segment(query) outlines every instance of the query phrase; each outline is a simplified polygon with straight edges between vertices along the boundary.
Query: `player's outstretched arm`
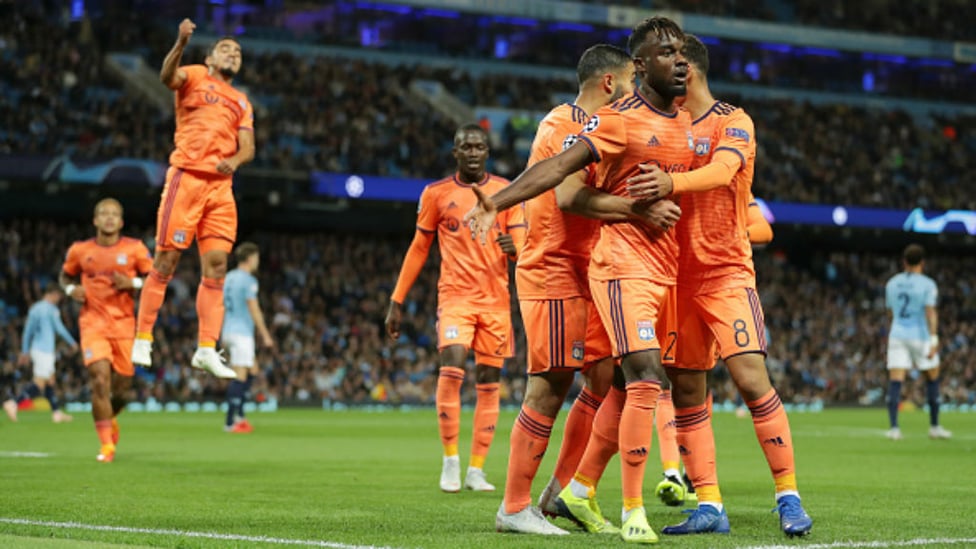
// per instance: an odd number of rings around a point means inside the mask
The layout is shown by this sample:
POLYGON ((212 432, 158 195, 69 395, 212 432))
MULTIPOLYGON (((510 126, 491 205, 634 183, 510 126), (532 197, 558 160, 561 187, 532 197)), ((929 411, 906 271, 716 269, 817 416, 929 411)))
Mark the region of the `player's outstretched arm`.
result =
POLYGON ((172 48, 165 58, 160 73, 160 81, 170 89, 176 90, 182 87, 187 78, 187 74, 179 68, 184 50, 190 39, 195 28, 195 24, 189 19, 184 19, 179 26, 178 36, 176 41, 172 48))
POLYGON ((535 164, 520 175, 507 186, 488 198, 476 187, 471 187, 478 198, 478 204, 464 216, 464 223, 471 228, 473 236, 486 241, 488 232, 493 225, 498 212, 503 211, 517 204, 533 198, 558 185, 567 177, 583 168, 592 161, 592 155, 589 148, 583 142, 578 142, 559 154, 535 164))

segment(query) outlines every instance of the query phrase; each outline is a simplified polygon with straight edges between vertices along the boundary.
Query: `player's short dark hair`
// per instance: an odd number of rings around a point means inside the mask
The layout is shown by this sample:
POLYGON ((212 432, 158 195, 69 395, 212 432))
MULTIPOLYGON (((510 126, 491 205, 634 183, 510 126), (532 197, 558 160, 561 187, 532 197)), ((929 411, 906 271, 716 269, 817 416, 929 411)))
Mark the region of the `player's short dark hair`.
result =
POLYGON ((43 288, 43 292, 45 295, 53 293, 61 293, 62 289, 57 281, 52 280, 46 283, 43 288))
POLYGON ((234 251, 235 258, 239 264, 245 262, 252 256, 259 253, 259 247, 254 242, 243 242, 237 246, 237 247, 234 251))
POLYGON ((231 41, 237 43, 240 47, 240 43, 236 37, 231 35, 224 35, 215 40, 207 50, 207 54, 209 55, 213 53, 219 44, 225 41, 231 41))
POLYGON ((903 253, 903 259, 906 265, 915 267, 920 264, 925 258, 925 250, 920 244, 911 244, 906 247, 903 253))
POLYGON ((111 203, 117 205, 120 210, 120 213, 124 214, 124 209, 120 201, 112 197, 106 197, 101 199, 95 204, 94 209, 94 215, 98 215, 98 211, 104 204, 111 203))
POLYGON ((595 76, 600 76, 609 71, 618 70, 632 61, 626 50, 609 44, 597 44, 584 51, 577 64, 577 74, 578 82, 581 86, 587 81, 595 76))
POLYGON ((477 123, 471 123, 460 126, 454 134, 454 141, 456 145, 463 139, 462 137, 465 133, 472 132, 477 132, 483 135, 486 143, 489 141, 489 136, 486 130, 477 123))
POLYGON ((695 66, 698 71, 703 75, 707 75, 709 70, 709 58, 707 46, 696 36, 692 34, 686 33, 685 36, 684 46, 682 52, 687 61, 691 64, 695 66))
POLYGON ((662 39, 666 36, 670 36, 684 41, 685 34, 679 25, 673 20, 669 18, 661 16, 653 16, 642 21, 634 27, 628 41, 628 49, 631 55, 644 43, 648 35, 652 33, 658 38, 662 39))

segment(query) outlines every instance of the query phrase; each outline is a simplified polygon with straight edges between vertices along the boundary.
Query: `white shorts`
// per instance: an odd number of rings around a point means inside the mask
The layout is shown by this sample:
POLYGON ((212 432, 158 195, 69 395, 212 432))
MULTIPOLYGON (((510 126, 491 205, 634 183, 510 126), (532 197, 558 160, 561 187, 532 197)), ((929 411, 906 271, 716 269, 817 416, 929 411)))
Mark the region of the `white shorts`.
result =
POLYGON ((888 342, 887 361, 887 369, 910 369, 914 367, 921 371, 929 370, 938 367, 940 363, 938 354, 929 360, 930 341, 925 340, 889 338, 888 342))
POLYGON ((30 350, 30 354, 33 370, 33 377, 47 379, 54 375, 55 371, 55 354, 41 351, 30 350))
POLYGON ((256 353, 255 352, 255 337, 238 334, 228 334, 223 339, 222 343, 224 348, 228 350, 229 356, 229 365, 233 367, 250 368, 255 364, 256 353))

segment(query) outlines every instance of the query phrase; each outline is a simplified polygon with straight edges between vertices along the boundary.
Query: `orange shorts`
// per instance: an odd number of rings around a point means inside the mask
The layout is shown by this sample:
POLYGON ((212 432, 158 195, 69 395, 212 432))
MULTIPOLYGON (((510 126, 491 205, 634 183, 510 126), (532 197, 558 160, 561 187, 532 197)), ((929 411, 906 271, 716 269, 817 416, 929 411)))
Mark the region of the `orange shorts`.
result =
POLYGON ((689 295, 679 290, 678 309, 678 318, 680 329, 680 342, 676 356, 677 366, 684 369, 707 370, 714 368, 716 357, 724 359, 743 353, 766 353, 766 342, 763 312, 756 290, 748 287, 723 290, 703 295, 689 295))
POLYGON ((230 252, 236 239, 237 227, 237 209, 233 194, 231 177, 184 170, 170 166, 168 170, 158 213, 156 242, 158 250, 186 250, 196 238, 200 254, 215 250, 230 252))
POLYGON ((504 364, 504 360, 513 356, 513 342, 511 314, 508 310, 488 311, 475 311, 460 305, 438 308, 437 330, 439 350, 452 345, 462 345, 475 351, 476 364, 499 367, 504 364))
POLYGON ((674 340, 669 334, 675 330, 674 286, 665 286, 646 279, 621 279, 608 281, 590 280, 591 292, 595 304, 612 344, 613 357, 619 357, 641 351, 663 349, 658 335, 663 335, 666 346, 662 351, 662 359, 666 356, 669 346, 673 352, 674 340))
POLYGON ((529 374, 537 374, 550 371, 583 369, 587 365, 611 355, 610 342, 594 305, 590 300, 582 297, 552 300, 521 300, 520 305, 528 345, 527 368, 529 374))
POLYGON ((108 338, 93 335, 82 332, 81 337, 81 345, 85 366, 88 367, 101 360, 108 360, 114 372, 121 375, 130 377, 134 375, 134 368, 131 357, 133 338, 108 338))

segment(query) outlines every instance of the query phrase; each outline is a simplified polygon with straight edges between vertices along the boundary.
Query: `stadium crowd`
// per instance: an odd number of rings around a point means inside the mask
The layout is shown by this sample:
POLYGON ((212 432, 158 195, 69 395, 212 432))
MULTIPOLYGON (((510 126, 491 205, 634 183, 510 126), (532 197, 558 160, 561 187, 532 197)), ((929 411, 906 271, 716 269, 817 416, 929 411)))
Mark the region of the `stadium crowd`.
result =
MULTIPOLYGON (((259 354, 262 374, 255 385, 256 393, 294 404, 319 405, 322 400, 349 403, 432 403, 436 384, 435 322, 437 265, 436 251, 406 301, 402 338, 391 343, 382 328, 388 297, 410 236, 263 234, 249 235, 263 249, 260 299, 276 342, 276 350, 259 354)), ((781 250, 757 251, 757 273, 770 336, 769 369, 784 400, 797 403, 872 403, 881 398, 886 385, 885 358, 887 316, 883 302, 884 281, 897 270, 897 255, 786 252, 781 250)), ((29 369, 16 369, 25 309, 41 295, 41 288, 57 276, 64 251, 72 240, 87 237, 89 226, 20 219, 0 224, 5 255, 0 285, 0 358, 3 372, 23 382, 29 378, 29 369)), ((219 380, 187 365, 196 345, 195 277, 193 254, 185 254, 157 323, 156 368, 138 373, 135 398, 162 401, 220 401, 223 389, 219 380)), ((939 282, 944 401, 974 404, 976 400, 976 290, 967 274, 976 269, 976 259, 943 256, 931 259, 926 271, 939 282)), ((89 394, 79 356, 66 355, 62 346, 58 372, 59 382, 67 400, 87 400, 89 394)), ((502 380, 502 402, 519 403, 524 389, 525 350, 519 326, 518 355, 507 363, 502 380)), ((717 402, 734 399, 734 390, 721 366, 712 378, 717 402)), ((66 325, 77 335, 77 306, 65 300, 61 306, 66 325)), ((465 402, 474 401, 474 382, 465 384, 465 402)), ((151 232, 127 231, 151 241, 151 232)), ((924 403, 921 391, 910 396, 924 403)))
MULTIPOLYGON (((485 75, 475 77, 466 71, 418 67, 392 67, 373 63, 279 53, 248 55, 242 81, 257 106, 257 167, 438 178, 451 163, 449 157, 454 124, 407 91, 412 78, 438 79, 469 105, 511 108, 517 113, 504 128, 494 128, 494 172, 510 177, 520 172, 539 114, 552 106, 554 94, 573 94, 576 83, 565 79, 485 75)), ((974 177, 974 164, 968 161, 976 152, 976 120, 972 116, 921 120, 899 111, 820 105, 782 99, 757 101, 726 97, 746 108, 756 120, 760 149, 755 189, 758 196, 781 201, 854 204, 904 208, 976 208, 976 199, 963 184, 974 177)), ((13 10, 13 24, 0 33, 6 54, 0 57, 0 154, 69 154, 82 159, 133 157, 164 161, 171 147, 172 119, 122 89, 107 72, 102 55, 110 47, 126 47, 138 51, 139 34, 127 32, 100 42, 104 20, 57 21, 25 10, 13 10)), ((203 59, 199 47, 187 59, 203 59)))

